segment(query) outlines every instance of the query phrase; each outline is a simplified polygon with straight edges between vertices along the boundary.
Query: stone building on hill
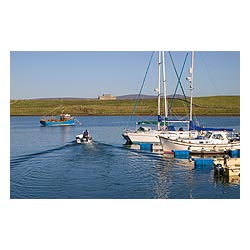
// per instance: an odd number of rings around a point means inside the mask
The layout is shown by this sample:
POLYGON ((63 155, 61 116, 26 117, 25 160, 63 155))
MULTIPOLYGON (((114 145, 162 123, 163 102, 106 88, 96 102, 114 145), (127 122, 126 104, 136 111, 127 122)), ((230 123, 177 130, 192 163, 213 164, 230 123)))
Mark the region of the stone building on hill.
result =
POLYGON ((111 95, 112 94, 103 94, 103 95, 98 97, 98 100, 116 100, 116 97, 111 95))

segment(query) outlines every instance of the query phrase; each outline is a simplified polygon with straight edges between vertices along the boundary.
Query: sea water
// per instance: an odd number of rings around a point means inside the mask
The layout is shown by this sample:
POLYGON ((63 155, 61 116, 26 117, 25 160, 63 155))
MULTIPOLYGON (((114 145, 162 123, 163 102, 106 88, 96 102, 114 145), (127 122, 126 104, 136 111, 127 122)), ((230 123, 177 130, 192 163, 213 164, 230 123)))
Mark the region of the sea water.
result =
MULTIPOLYGON (((49 198, 114 199, 156 199, 160 198, 179 199, 188 199, 192 198, 201 199, 216 198, 229 199, 240 199, 240 179, 229 180, 215 177, 212 169, 194 169, 193 163, 186 159, 169 158, 161 154, 145 150, 134 150, 124 145, 125 141, 121 135, 130 118, 125 116, 97 116, 77 117, 76 126, 52 127, 44 127, 39 124, 39 117, 35 116, 11 117, 10 132, 11 139, 10 158, 10 198, 26 198, 39 199, 49 198), (87 144, 77 144, 74 137, 85 129, 89 130, 93 137, 93 143, 87 144)), ((240 130, 240 117, 198 117, 200 124, 208 126, 231 127, 240 130)))

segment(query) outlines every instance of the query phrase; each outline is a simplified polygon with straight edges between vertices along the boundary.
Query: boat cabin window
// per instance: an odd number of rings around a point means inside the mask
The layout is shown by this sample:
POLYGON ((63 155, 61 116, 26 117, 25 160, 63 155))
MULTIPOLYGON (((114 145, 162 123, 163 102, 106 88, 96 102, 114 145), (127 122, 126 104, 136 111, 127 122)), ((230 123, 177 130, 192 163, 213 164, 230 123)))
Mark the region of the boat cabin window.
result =
POLYGON ((211 132, 207 132, 205 136, 206 138, 210 138, 212 134, 211 132))
POLYGON ((214 139, 223 140, 223 136, 220 134, 213 134, 212 138, 214 139))
POLYGON ((149 127, 139 127, 137 131, 140 132, 150 131, 152 129, 149 127))

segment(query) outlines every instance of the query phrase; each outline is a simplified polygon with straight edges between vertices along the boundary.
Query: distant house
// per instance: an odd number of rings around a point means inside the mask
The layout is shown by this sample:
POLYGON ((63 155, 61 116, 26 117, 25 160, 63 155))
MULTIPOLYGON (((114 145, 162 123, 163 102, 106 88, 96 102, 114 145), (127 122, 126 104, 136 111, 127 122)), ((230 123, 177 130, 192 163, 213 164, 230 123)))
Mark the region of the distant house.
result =
POLYGON ((116 100, 116 97, 111 95, 112 94, 103 94, 103 95, 98 97, 98 100, 116 100))

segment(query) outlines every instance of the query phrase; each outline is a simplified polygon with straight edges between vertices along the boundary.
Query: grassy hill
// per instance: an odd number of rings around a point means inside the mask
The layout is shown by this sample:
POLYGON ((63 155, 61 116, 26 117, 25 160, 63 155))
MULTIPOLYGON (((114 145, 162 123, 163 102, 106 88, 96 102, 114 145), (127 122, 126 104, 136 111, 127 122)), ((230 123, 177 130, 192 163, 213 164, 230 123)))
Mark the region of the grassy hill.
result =
MULTIPOLYGON (((64 108, 64 112, 73 115, 83 116, 90 115, 131 115, 136 101, 135 99, 117 99, 119 100, 102 101, 94 99, 59 99, 43 99, 21 100, 10 100, 10 115, 36 115, 40 116, 50 114, 53 110, 62 105, 64 108)), ((210 96, 206 97, 193 97, 193 111, 195 115, 240 115, 240 96, 210 96)), ((138 108, 137 106, 136 114, 141 115, 156 115, 157 111, 157 102, 156 98, 147 98, 139 101, 138 108)), ((171 110, 171 114, 186 115, 189 111, 189 100, 175 99, 173 103, 173 107, 171 110)), ((63 110, 59 110, 52 115, 57 115, 63 110)), ((168 99, 169 106, 172 99, 168 99)))

